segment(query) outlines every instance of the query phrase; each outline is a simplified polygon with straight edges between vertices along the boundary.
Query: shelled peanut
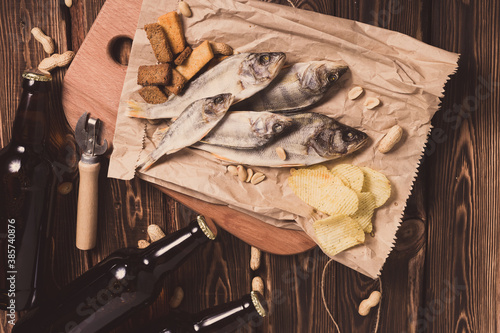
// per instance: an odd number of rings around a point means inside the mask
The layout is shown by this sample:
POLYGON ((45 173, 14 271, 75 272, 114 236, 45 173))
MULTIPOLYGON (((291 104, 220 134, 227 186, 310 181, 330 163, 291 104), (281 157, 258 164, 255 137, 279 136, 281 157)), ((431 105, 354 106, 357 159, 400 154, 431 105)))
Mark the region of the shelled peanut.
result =
POLYGON ((255 172, 253 169, 249 168, 245 168, 245 167, 241 165, 235 166, 230 164, 227 168, 228 173, 234 176, 238 177, 239 180, 243 182, 252 183, 250 184, 256 185, 263 181, 265 179, 265 175, 263 173, 259 172, 255 172))

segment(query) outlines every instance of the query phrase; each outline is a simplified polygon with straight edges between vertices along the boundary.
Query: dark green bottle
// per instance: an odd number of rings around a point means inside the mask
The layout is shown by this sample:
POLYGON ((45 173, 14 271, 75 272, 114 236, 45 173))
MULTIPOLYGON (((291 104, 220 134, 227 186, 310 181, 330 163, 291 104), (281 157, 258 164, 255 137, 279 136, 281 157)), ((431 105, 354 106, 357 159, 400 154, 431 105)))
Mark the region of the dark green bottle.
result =
POLYGON ((215 237, 201 215, 187 226, 153 243, 144 249, 132 248, 121 249, 113 253, 69 284, 59 293, 22 317, 14 327, 12 333, 59 333, 68 332, 89 333, 106 332, 123 321, 132 313, 154 302, 161 290, 163 278, 175 269, 197 248, 215 237))

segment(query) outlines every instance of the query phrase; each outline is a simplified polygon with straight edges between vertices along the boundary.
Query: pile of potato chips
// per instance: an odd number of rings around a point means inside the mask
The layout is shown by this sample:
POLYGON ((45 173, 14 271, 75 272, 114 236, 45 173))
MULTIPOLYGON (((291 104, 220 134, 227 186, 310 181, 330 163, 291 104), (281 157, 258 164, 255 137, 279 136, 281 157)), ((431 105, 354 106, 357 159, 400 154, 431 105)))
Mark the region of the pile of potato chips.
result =
POLYGON ((386 176, 379 172, 366 167, 359 167, 348 164, 340 164, 329 170, 324 166, 316 166, 300 169, 291 169, 291 175, 288 180, 288 184, 298 197, 319 211, 331 215, 324 219, 315 221, 313 225, 319 244, 326 253, 332 256, 353 246, 364 243, 366 233, 373 233, 372 219, 375 209, 383 205, 391 195, 391 185, 386 176))

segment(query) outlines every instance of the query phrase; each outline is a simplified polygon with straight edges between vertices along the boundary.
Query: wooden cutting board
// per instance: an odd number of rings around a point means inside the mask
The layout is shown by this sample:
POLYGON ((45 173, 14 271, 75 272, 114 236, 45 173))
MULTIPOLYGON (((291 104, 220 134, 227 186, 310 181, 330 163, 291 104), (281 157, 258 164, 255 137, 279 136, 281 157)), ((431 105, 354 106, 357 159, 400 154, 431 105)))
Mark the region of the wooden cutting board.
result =
MULTIPOLYGON (((113 0, 107 0, 103 6, 97 18, 67 72, 64 80, 62 101, 66 118, 73 129, 79 118, 85 111, 90 113, 93 118, 98 118, 104 123, 102 135, 112 146, 118 107, 123 83, 125 78, 127 67, 120 64, 113 59, 110 52, 115 42, 121 38, 128 38, 133 39, 137 26, 142 0, 131 0, 127 1, 113 0)), ((221 205, 214 205, 167 189, 159 186, 155 186, 163 192, 201 214, 214 220, 216 224, 247 243, 270 253, 285 255, 300 253, 310 249, 316 245, 304 232, 277 228, 255 218, 221 205)))

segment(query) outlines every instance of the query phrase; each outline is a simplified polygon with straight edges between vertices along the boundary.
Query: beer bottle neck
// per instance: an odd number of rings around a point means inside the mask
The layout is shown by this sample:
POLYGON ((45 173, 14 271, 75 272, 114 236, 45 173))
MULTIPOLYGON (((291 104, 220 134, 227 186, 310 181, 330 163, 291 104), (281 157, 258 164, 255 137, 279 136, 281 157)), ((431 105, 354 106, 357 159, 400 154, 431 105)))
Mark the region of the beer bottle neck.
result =
POLYGON ((203 311, 193 316, 193 325, 194 331, 207 333, 210 332, 231 332, 250 322, 256 324, 260 323, 267 313, 263 297, 260 293, 254 291, 250 294, 246 295, 239 300, 223 304, 203 311))
POLYGON ((47 119, 48 87, 50 82, 39 81, 23 78, 23 90, 18 108, 16 114, 13 127, 12 137, 12 141, 17 144, 42 149, 44 145, 48 132, 47 119))
POLYGON ((176 269, 185 259, 190 253, 200 245, 214 239, 215 237, 202 216, 198 216, 196 220, 192 221, 187 228, 181 229, 153 243, 143 250, 142 260, 143 264, 150 268, 155 276, 159 278, 166 273, 176 269))

